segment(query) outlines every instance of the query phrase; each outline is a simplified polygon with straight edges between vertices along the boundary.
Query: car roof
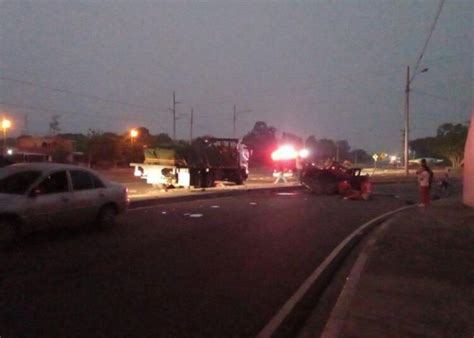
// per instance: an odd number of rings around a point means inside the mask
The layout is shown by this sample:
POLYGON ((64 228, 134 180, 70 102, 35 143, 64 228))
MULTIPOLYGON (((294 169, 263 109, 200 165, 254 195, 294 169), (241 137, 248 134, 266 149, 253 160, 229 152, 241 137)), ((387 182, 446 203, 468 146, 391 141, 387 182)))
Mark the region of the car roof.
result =
POLYGON ((27 163, 19 163, 13 164, 1 169, 8 171, 10 173, 20 172, 25 171, 36 170, 40 171, 47 172, 55 170, 71 170, 75 169, 84 170, 89 172, 93 172, 87 168, 69 164, 56 163, 46 162, 31 162, 27 163))

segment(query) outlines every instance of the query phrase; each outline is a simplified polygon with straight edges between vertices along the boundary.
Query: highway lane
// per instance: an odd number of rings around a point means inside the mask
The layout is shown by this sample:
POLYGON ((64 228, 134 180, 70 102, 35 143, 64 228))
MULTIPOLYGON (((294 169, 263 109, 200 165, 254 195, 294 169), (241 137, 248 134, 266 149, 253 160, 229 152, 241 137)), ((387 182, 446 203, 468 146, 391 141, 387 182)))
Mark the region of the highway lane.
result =
POLYGON ((23 244, 11 251, 0 253, 0 336, 83 337, 246 337, 255 335, 305 279, 341 240, 361 224, 380 214, 403 205, 403 200, 382 195, 369 202, 345 201, 336 196, 315 196, 301 191, 292 193, 251 193, 241 196, 170 204, 130 211, 111 232, 94 232, 79 230, 59 230, 28 236, 23 244))

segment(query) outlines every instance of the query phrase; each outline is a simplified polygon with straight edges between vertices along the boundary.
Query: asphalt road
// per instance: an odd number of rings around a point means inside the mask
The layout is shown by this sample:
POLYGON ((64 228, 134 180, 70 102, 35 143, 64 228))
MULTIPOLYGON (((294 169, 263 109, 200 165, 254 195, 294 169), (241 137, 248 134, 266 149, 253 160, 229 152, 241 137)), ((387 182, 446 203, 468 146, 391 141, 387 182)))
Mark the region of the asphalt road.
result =
POLYGON ((0 337, 250 337, 255 335, 341 240, 361 224, 380 214, 404 205, 403 199, 391 197, 394 187, 385 186, 384 194, 369 202, 345 201, 336 196, 313 196, 302 191, 291 193, 250 193, 244 196, 185 202, 132 210, 120 220, 119 225, 110 231, 59 230, 35 234, 26 238, 19 247, 0 254, 0 337))

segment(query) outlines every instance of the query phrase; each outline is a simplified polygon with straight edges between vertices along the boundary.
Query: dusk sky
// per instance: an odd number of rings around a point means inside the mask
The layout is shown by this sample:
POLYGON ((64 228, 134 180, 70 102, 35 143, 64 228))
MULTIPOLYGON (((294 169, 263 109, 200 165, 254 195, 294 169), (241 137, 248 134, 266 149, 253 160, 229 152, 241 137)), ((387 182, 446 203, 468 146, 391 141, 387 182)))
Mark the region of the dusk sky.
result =
MULTIPOLYGON (((347 139, 352 148, 363 148, 372 151, 400 152, 402 145, 404 94, 406 66, 414 67, 432 26, 440 2, 436 0, 414 1, 410 0, 296 1, 131 1, 96 0, 92 1, 2 1, 0 7, 0 110, 14 121, 13 135, 19 135, 25 128, 24 119, 27 114, 29 134, 47 134, 51 116, 59 115, 61 132, 86 132, 90 129, 122 133, 134 126, 146 126, 153 133, 166 132, 172 135, 172 93, 176 90, 178 115, 177 136, 188 139, 190 109, 194 108, 194 136, 208 134, 231 138, 233 104, 242 112, 238 116, 237 133, 241 138, 260 119, 282 131, 291 132, 304 137, 347 139)), ((411 108, 411 138, 433 135, 440 124, 446 122, 467 122, 471 116, 474 64, 473 36, 474 0, 446 0, 419 69, 429 68, 428 72, 417 74, 412 83, 411 108)))

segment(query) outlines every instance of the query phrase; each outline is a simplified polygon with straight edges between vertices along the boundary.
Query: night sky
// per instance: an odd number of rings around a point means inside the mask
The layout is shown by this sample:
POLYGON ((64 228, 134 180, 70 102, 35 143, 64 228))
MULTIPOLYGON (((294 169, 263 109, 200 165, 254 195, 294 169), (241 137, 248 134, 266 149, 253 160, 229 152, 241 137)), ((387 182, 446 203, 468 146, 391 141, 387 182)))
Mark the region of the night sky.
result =
MULTIPOLYGON (((361 147, 371 151, 399 152, 402 146, 403 111, 406 65, 414 67, 432 26, 439 4, 439 0, 413 1, 409 0, 391 1, 139 1, 9 1, 1 0, 0 8, 0 110, 15 122, 11 135, 18 135, 25 129, 24 116, 28 115, 28 131, 32 134, 46 134, 52 115, 58 115, 62 132, 85 132, 89 129, 120 132, 136 126, 146 126, 153 133, 172 132, 172 93, 176 90, 178 119, 177 136, 188 139, 190 109, 194 108, 194 135, 232 136, 232 112, 235 104, 238 111, 237 135, 242 136, 252 128, 255 121, 262 120, 282 131, 319 138, 347 139, 353 148, 361 147)), ((412 113, 412 138, 434 135, 438 125, 445 122, 466 122, 470 119, 473 91, 473 44, 474 0, 447 0, 444 6, 419 68, 429 67, 429 72, 417 74, 412 83, 411 107, 412 113)))

